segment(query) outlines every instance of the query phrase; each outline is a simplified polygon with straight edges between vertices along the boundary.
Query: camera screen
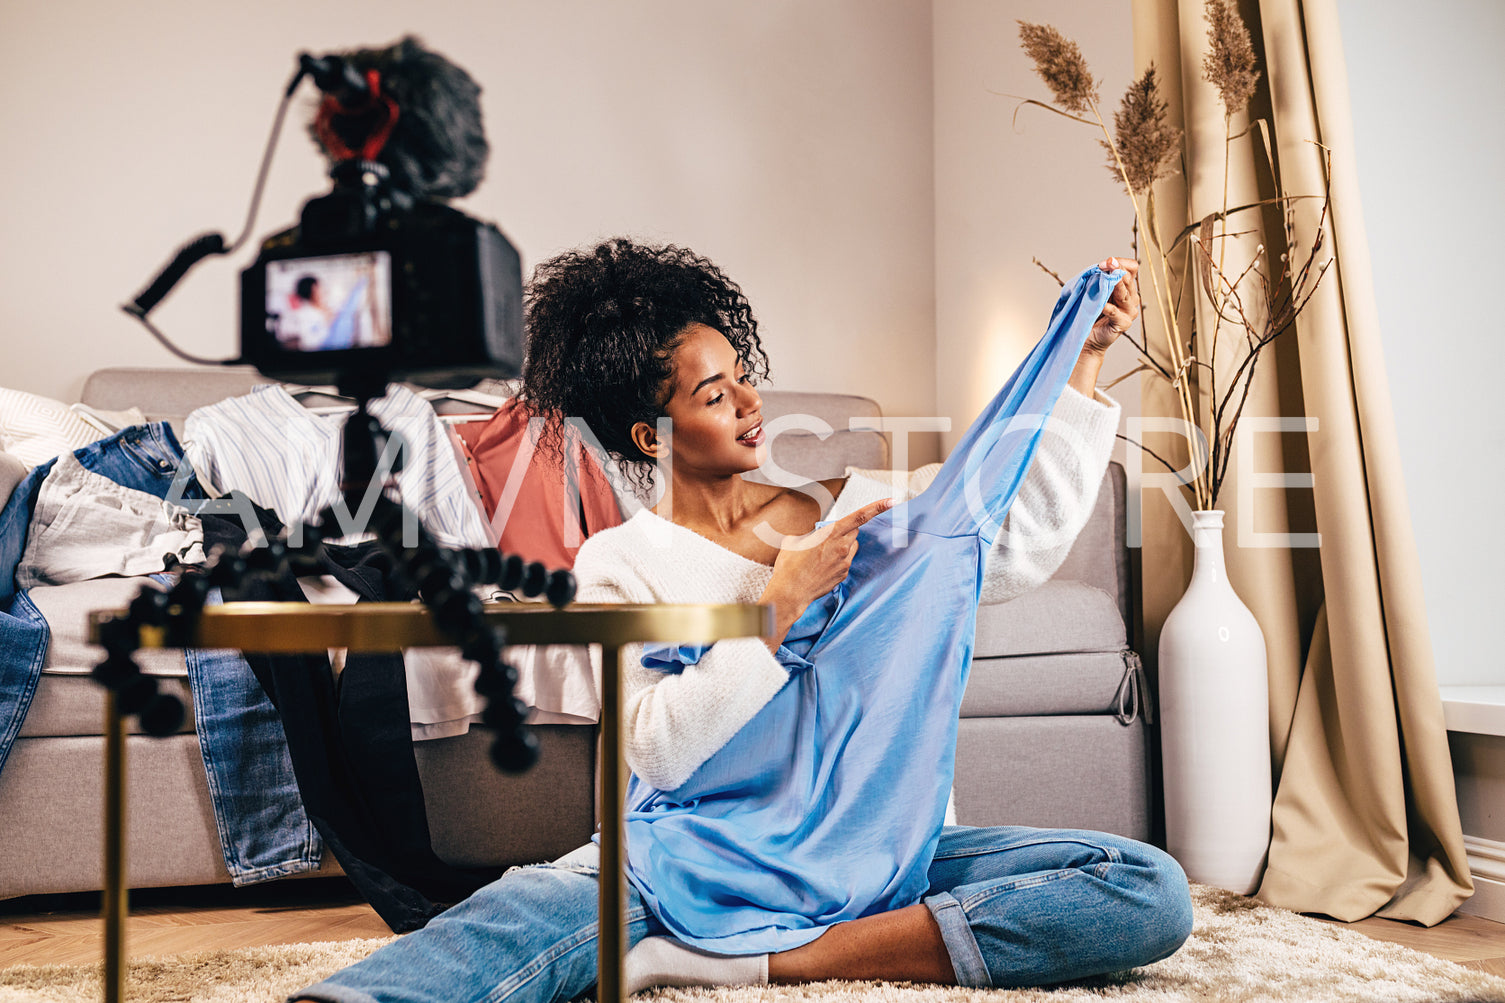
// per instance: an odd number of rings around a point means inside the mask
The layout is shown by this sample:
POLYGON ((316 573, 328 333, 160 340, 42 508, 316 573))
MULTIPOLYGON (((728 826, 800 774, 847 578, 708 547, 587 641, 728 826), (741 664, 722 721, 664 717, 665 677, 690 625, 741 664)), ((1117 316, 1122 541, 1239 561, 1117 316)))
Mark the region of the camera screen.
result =
POLYGON ((266 265, 266 303, 267 329, 284 351, 315 352, 386 346, 392 338, 391 259, 387 251, 366 252, 268 261, 266 265))

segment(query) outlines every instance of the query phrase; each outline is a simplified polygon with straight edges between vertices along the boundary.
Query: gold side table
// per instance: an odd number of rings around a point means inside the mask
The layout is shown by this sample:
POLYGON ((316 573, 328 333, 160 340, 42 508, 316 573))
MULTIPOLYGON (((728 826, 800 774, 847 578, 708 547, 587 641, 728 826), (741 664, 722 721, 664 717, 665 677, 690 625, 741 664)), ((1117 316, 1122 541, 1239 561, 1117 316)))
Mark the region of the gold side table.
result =
MULTIPOLYGON (((761 605, 573 605, 563 611, 529 603, 487 608, 487 622, 506 631, 508 644, 588 644, 602 647, 601 773, 599 778, 600 880, 597 999, 602 1003, 620 1003, 622 992, 622 962, 625 952, 623 838, 623 801, 626 770, 621 751, 621 650, 628 642, 709 643, 727 638, 765 636, 773 631, 772 609, 761 605)), ((451 645, 423 607, 405 603, 369 603, 335 607, 288 603, 242 603, 206 607, 184 647, 229 648, 260 653, 320 652, 341 647, 363 652, 391 651, 406 647, 451 645)), ((125 864, 125 734, 111 693, 106 701, 104 895, 105 951, 105 998, 108 1003, 123 1001, 126 968, 124 930, 127 911, 125 864)), ((141 628, 141 647, 165 647, 165 633, 159 628, 141 628)), ((97 641, 98 624, 121 614, 119 610, 92 613, 91 638, 97 641)))

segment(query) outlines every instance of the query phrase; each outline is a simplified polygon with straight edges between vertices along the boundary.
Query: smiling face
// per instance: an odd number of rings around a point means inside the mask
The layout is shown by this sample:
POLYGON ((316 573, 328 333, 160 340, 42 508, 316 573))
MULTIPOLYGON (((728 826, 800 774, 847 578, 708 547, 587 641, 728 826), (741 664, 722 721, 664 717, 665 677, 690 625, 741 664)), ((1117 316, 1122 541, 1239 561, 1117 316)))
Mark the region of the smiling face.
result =
MULTIPOLYGON (((765 437, 762 430, 761 400, 734 347, 718 330, 702 324, 688 325, 673 352, 672 391, 663 409, 672 422, 672 456, 677 476, 696 474, 722 476, 755 470, 766 457, 765 437)), ((652 431, 642 422, 634 429, 636 435, 652 431)))

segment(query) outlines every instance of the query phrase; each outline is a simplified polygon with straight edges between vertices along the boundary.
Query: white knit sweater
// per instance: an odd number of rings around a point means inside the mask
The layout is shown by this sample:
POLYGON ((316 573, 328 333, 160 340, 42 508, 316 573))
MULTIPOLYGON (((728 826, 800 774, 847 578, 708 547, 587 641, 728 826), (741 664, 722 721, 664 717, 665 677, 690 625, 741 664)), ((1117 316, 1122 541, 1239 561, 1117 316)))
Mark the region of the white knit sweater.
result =
MULTIPOLYGON (((789 677, 762 640, 755 637, 719 641, 699 661, 678 674, 666 674, 641 666, 641 645, 624 648, 624 755, 637 777, 662 790, 674 790, 686 781, 779 691, 789 677)), ((1113 444, 1121 408, 1103 394, 1095 402, 1067 387, 1054 411, 1037 452, 987 559, 982 588, 983 602, 1003 602, 1044 583, 1060 565, 1091 512, 1113 444)), ((581 602, 638 603, 755 603, 769 584, 774 569, 732 552, 690 530, 643 510, 621 525, 593 535, 580 549, 575 566, 581 602)), ((836 517, 894 492, 889 484, 853 474, 827 518, 836 517)), ((934 470, 910 478, 905 495, 918 494, 934 475, 934 470)))

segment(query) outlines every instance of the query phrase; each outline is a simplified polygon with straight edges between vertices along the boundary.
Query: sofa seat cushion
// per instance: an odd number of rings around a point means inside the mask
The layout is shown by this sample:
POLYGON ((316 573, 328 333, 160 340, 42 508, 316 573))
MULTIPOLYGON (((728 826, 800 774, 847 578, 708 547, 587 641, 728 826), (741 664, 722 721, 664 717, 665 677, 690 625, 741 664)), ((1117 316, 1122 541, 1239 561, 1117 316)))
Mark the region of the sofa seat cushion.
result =
POLYGON ((1147 726, 1143 717, 1126 726, 1108 715, 969 719, 960 721, 953 791, 958 823, 973 826, 1020 825, 1050 828, 1077 828, 1111 832, 1141 841, 1151 838, 1147 726))
MULTIPOLYGON (((42 674, 31 705, 19 731, 19 737, 99 736, 104 732, 105 690, 85 674, 42 674)), ((159 679, 159 692, 180 698, 185 710, 184 721, 178 733, 195 732, 191 694, 186 678, 167 677, 159 679)), ((143 734, 136 716, 126 718, 126 732, 133 734, 143 734)))
POLYGON ((589 842, 595 829, 595 793, 591 782, 597 757, 597 728, 593 725, 554 724, 534 726, 530 729, 541 745, 538 763, 524 774, 507 774, 495 769, 488 754, 495 734, 483 726, 473 727, 466 734, 414 743, 414 753, 420 775, 433 847, 441 859, 456 866, 482 868, 526 864, 555 859, 589 842))
POLYGON ((961 718, 996 718, 1056 715, 1130 714, 1134 710, 1133 694, 1127 689, 1137 683, 1129 678, 1138 662, 1119 651, 1102 651, 973 659, 960 713, 961 718))
POLYGON ((1125 626, 1115 598, 1099 588, 1078 581, 1052 580, 1006 603, 988 604, 979 607, 973 656, 982 658, 1054 653, 1062 650, 1062 639, 1070 639, 1069 651, 1116 651, 1126 646, 1125 626))
MULTIPOLYGON (((104 691, 88 675, 104 656, 103 649, 87 641, 89 614, 97 610, 124 609, 148 578, 105 578, 63 585, 32 588, 27 595, 48 622, 50 634, 43 672, 30 708, 19 732, 21 737, 94 736, 103 733, 104 691)), ((182 650, 170 649, 142 649, 133 656, 144 672, 162 677, 162 692, 180 697, 187 711, 181 732, 193 732, 191 700, 182 650)), ((139 722, 134 718, 127 719, 128 731, 139 734, 139 722)))
MULTIPOLYGON (((103 610, 123 610, 150 579, 145 577, 110 577, 53 586, 38 586, 27 591, 29 598, 49 624, 50 638, 43 672, 50 674, 88 674, 104 657, 103 649, 87 640, 90 613, 103 610)), ((141 649, 133 656, 144 672, 157 675, 187 676, 182 651, 177 649, 141 649)))

